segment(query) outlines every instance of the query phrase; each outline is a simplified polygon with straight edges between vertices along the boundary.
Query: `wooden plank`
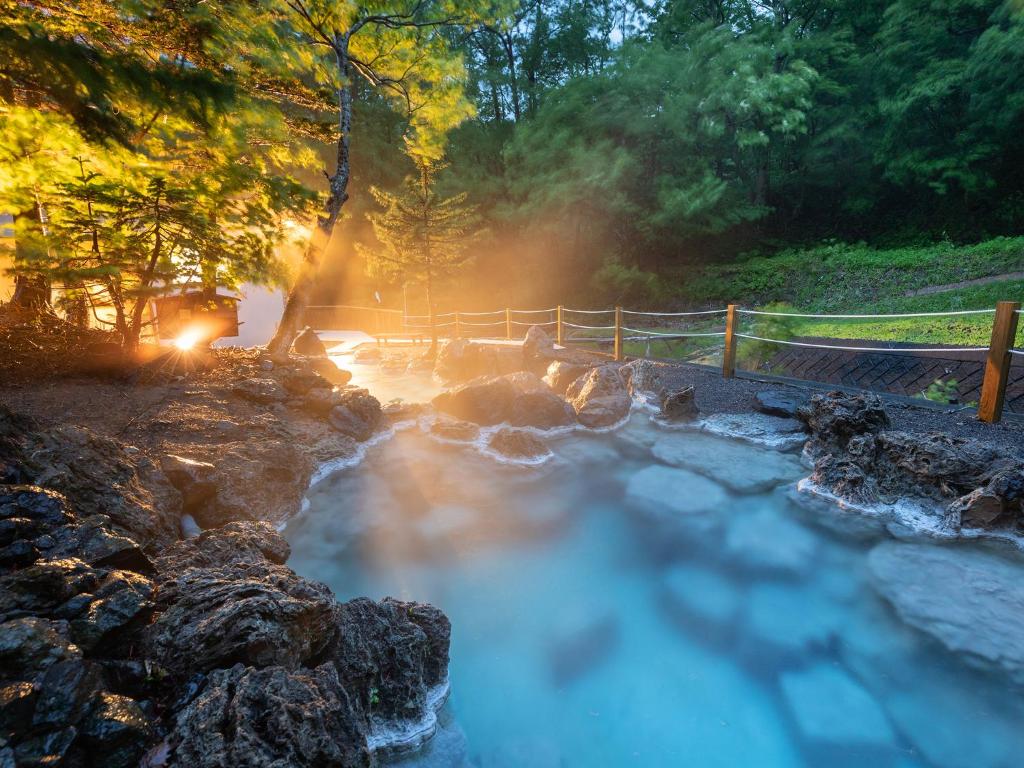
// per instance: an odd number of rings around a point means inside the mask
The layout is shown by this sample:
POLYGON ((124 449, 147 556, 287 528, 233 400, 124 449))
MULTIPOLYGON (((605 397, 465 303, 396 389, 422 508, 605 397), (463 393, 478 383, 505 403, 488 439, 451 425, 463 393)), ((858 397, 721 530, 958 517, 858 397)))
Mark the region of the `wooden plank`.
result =
POLYGON ((985 372, 978 409, 978 420, 989 423, 997 423, 1001 418, 1011 362, 1010 350, 1014 342, 1018 323, 1018 312, 1021 306, 1019 302, 1002 301, 997 303, 990 344, 985 366, 985 372))

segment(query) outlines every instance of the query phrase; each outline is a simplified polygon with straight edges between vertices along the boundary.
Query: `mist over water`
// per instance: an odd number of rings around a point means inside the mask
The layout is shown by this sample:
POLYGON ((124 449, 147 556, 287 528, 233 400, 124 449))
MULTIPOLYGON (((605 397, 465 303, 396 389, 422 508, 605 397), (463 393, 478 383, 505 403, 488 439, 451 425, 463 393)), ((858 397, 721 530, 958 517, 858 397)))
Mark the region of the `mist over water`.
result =
MULTIPOLYGON (((1022 691, 1000 675, 970 666, 926 635, 904 626, 872 586, 866 553, 886 534, 822 526, 787 498, 787 488, 741 497, 725 490, 725 503, 695 512, 708 481, 681 469, 665 480, 649 447, 658 438, 704 441, 710 456, 718 439, 684 432, 668 433, 637 412, 622 430, 600 435, 578 432, 546 440, 556 459, 536 468, 502 465, 468 447, 439 442, 415 426, 370 449, 363 464, 331 476, 309 491, 310 509, 286 528, 296 572, 329 583, 340 599, 387 596, 434 603, 452 619, 451 690, 439 733, 424 752, 397 762, 404 766, 540 767, 659 766, 1012 766, 1024 752, 1022 691)), ((356 377, 386 402, 394 375, 366 367, 356 377)))

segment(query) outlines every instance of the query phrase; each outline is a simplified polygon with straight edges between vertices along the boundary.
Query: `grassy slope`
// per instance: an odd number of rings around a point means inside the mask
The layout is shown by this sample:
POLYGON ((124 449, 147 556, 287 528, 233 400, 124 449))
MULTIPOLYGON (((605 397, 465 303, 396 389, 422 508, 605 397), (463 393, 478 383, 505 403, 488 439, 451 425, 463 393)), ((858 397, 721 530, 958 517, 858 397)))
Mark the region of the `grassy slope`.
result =
MULTIPOLYGON (((682 292, 689 300, 709 304, 737 300, 752 308, 772 302, 785 302, 795 308, 789 311, 832 313, 900 313, 992 308, 1001 299, 1024 300, 1024 281, 1016 280, 950 290, 926 296, 908 297, 903 294, 915 289, 1024 270, 1024 238, 997 238, 974 246, 958 247, 946 243, 927 247, 875 250, 862 246, 832 245, 801 251, 788 251, 772 257, 757 257, 740 263, 710 267, 701 275, 688 281, 682 292)), ((802 320, 788 321, 786 330, 791 335, 970 345, 986 345, 991 330, 991 315, 936 318, 917 318, 888 321, 824 321, 802 320)), ((746 322, 749 333, 771 336, 760 331, 757 321, 746 322)))

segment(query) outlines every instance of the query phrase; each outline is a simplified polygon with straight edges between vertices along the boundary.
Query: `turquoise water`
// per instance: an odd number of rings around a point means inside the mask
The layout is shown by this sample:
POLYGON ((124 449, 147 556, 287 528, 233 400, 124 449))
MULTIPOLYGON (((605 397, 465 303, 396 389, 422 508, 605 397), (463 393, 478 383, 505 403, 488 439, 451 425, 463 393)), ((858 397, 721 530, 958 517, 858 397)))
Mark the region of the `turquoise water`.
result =
MULTIPOLYGON (((537 469, 502 465, 469 446, 442 444, 414 427, 370 449, 363 465, 335 474, 310 491, 310 510, 287 526, 297 572, 328 583, 341 600, 362 595, 432 602, 452 620, 451 693, 439 733, 423 753, 398 762, 404 766, 552 767, 647 766, 942 766, 971 768, 1024 765, 1021 691, 995 674, 973 668, 922 633, 905 627, 872 588, 866 553, 884 534, 818 526, 813 515, 791 504, 786 486, 747 496, 720 489, 710 496, 706 479, 678 470, 651 472, 653 440, 697 440, 711 457, 720 445, 715 437, 664 430, 637 413, 625 428, 609 434, 574 433, 547 439, 556 459, 537 469), (709 509, 700 500, 724 493, 709 509)), ((763 449, 749 448, 752 462, 763 449)))

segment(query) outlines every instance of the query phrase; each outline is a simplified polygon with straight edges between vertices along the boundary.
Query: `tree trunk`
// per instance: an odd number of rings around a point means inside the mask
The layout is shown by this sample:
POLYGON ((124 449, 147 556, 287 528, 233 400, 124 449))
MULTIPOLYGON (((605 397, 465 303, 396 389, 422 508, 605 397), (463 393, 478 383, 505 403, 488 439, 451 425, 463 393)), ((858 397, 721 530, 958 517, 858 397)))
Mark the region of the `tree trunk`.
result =
POLYGON ((335 48, 340 84, 338 91, 339 113, 339 131, 335 173, 329 177, 330 191, 323 215, 318 218, 317 225, 312 233, 296 278, 287 298, 281 321, 267 348, 272 355, 286 355, 302 324, 304 312, 316 283, 321 258, 329 247, 342 207, 347 199, 347 188, 350 176, 350 139, 353 95, 348 48, 350 38, 347 34, 335 36, 335 48))

